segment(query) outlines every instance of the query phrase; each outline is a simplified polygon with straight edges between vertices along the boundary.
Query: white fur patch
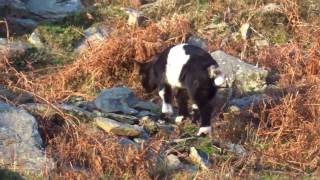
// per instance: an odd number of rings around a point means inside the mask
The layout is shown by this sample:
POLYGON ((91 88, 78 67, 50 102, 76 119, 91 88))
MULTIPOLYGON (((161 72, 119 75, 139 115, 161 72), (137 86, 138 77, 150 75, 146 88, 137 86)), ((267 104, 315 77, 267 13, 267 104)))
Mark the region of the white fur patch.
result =
POLYGON ((175 119, 175 123, 177 124, 181 124, 184 118, 184 116, 177 116, 175 119))
POLYGON ((214 81, 215 85, 219 86, 223 84, 225 82, 225 78, 224 75, 220 75, 214 79, 214 81))
POLYGON ((179 80, 180 74, 183 67, 188 61, 190 59, 190 55, 187 55, 183 47, 187 44, 179 44, 179 45, 172 47, 169 53, 168 54, 166 69, 166 77, 169 84, 173 87, 180 87, 182 86, 180 81, 179 80))
POLYGON ((171 104, 169 104, 165 103, 164 98, 164 89, 163 89, 159 91, 159 96, 161 97, 162 101, 162 111, 160 112, 167 114, 173 114, 173 108, 171 104))
POLYGON ((196 104, 192 104, 192 109, 196 110, 199 109, 197 105, 196 104))
POLYGON ((206 134, 210 135, 212 131, 212 130, 211 126, 207 126, 209 127, 200 127, 199 132, 198 130, 197 136, 200 136, 202 134, 206 134))

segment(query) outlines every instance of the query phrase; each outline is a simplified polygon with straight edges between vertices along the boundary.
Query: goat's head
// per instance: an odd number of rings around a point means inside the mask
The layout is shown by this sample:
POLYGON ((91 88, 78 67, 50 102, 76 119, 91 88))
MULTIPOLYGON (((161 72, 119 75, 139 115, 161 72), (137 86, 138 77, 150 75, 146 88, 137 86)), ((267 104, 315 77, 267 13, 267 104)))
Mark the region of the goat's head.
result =
POLYGON ((151 92, 157 88, 157 83, 154 76, 153 69, 153 62, 143 63, 137 62, 136 60, 136 65, 138 66, 140 81, 142 86, 147 93, 151 92))

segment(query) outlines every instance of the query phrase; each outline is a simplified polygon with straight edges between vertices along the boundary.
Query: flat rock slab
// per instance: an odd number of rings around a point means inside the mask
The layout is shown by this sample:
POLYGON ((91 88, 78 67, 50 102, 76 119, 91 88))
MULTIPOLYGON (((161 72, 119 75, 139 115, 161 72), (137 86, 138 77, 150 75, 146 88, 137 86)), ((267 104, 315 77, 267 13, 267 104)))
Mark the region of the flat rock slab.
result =
POLYGON ((113 88, 107 89, 102 91, 96 98, 94 102, 95 106, 100 110, 105 113, 116 112, 121 112, 125 114, 136 114, 139 112, 131 107, 134 107, 132 106, 138 103, 138 99, 135 97, 133 92, 129 89, 125 87, 115 87, 113 88))
POLYGON ((141 134, 141 130, 132 125, 118 122, 114 120, 107 118, 100 117, 96 117, 95 120, 95 124, 96 122, 97 126, 109 133, 112 133, 116 135, 127 136, 132 137, 136 137, 140 135, 141 134))
POLYGON ((237 94, 242 95, 253 94, 259 92, 263 92, 267 86, 266 82, 267 74, 268 76, 268 71, 257 67, 253 65, 244 62, 238 58, 227 54, 220 50, 211 53, 211 55, 217 62, 226 76, 226 85, 233 88, 237 94))
POLYGON ((0 102, 0 161, 2 165, 11 167, 10 166, 14 165, 19 167, 19 169, 29 172, 38 174, 41 173, 47 168, 51 169, 54 165, 53 160, 47 157, 42 149, 43 143, 39 133, 36 119, 31 115, 22 109, 16 108, 2 102, 0 102))

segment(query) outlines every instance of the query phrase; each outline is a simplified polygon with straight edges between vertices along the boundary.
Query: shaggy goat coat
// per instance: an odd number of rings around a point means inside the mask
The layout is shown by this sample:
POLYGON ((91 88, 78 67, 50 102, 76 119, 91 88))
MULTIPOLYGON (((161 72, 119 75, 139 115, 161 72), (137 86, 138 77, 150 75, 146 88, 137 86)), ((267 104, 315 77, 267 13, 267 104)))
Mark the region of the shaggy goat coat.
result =
MULTIPOLYGON (((158 88, 160 96, 162 100, 162 113, 167 114, 173 114, 172 101, 173 89, 177 89, 177 92, 175 96, 177 101, 179 111, 179 115, 176 119, 177 124, 185 118, 190 116, 188 109, 188 98, 190 97, 193 102, 193 110, 201 116, 201 127, 197 135, 211 133, 211 116, 212 106, 211 101, 216 94, 218 88, 224 81, 224 77, 220 70, 219 70, 217 62, 213 59, 209 53, 198 47, 188 44, 180 44, 168 48, 154 58, 150 63, 140 64, 140 72, 142 85, 147 92, 150 92, 158 88)), ((194 116, 193 119, 198 118, 194 116)))

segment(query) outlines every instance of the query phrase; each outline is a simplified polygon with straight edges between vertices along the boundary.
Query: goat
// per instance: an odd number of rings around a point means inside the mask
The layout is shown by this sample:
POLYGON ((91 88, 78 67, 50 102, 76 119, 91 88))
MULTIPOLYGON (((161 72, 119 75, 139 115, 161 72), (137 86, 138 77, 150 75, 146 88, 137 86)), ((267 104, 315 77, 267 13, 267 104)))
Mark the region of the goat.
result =
POLYGON ((192 108, 194 112, 193 120, 196 120, 197 113, 201 118, 201 125, 197 135, 207 134, 211 134, 211 119, 212 105, 211 101, 216 94, 219 87, 223 84, 225 79, 223 73, 221 72, 217 63, 208 52, 196 46, 188 44, 178 44, 180 45, 171 46, 167 48, 161 53, 157 55, 148 63, 138 63, 141 83, 146 92, 151 92, 158 88, 160 96, 162 100, 162 113, 169 115, 173 114, 172 99, 174 89, 177 90, 175 97, 176 97, 178 108, 178 115, 175 119, 176 123, 180 123, 186 118, 190 117, 188 109, 188 100, 190 96, 193 102, 192 108))

